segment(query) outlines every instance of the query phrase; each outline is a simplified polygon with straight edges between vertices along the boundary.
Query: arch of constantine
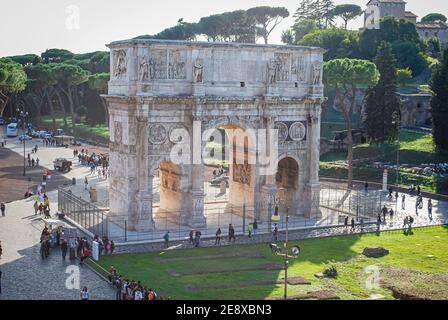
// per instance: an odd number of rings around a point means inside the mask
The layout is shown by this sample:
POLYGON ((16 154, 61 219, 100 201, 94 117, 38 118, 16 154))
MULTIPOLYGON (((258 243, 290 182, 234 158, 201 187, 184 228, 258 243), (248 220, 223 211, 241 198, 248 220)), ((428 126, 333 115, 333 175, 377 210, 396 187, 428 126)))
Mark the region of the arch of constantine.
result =
POLYGON ((319 48, 292 46, 152 40, 126 40, 111 43, 111 77, 108 94, 104 96, 109 106, 110 124, 110 157, 111 167, 109 196, 110 216, 126 216, 128 229, 139 231, 154 230, 153 209, 154 194, 153 179, 160 178, 160 209, 176 213, 183 224, 194 227, 206 226, 207 221, 204 211, 204 153, 208 140, 205 133, 220 128, 231 143, 229 161, 229 203, 235 207, 244 205, 253 206, 254 218, 261 222, 268 220, 272 199, 277 196, 283 197, 290 215, 319 216, 319 146, 321 106, 324 101, 322 80, 323 50, 319 48), (259 140, 276 141, 267 147, 268 161, 259 148, 259 140), (179 163, 173 160, 173 154, 188 160, 179 163), (265 166, 273 166, 273 171, 265 170, 265 166), (251 130, 256 133, 244 135, 251 130), (172 151, 182 149, 181 153, 172 151))

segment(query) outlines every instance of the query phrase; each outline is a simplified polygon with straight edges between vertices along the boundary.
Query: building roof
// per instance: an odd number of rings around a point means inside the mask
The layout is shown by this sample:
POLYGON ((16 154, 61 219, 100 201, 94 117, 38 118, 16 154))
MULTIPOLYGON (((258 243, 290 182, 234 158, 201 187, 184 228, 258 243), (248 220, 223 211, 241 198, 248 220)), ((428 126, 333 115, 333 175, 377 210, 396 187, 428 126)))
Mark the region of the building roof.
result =
MULTIPOLYGON (((407 3, 403 0, 376 0, 377 1, 381 3, 401 3, 405 4, 407 3)), ((375 1, 375 0, 371 0, 367 3, 368 6, 371 2, 375 1)))
POLYGON ((442 22, 436 22, 432 23, 428 22, 418 22, 416 25, 417 29, 448 29, 448 25, 442 22))
POLYGON ((418 17, 418 16, 414 14, 415 13, 409 11, 405 11, 405 12, 404 16, 407 17, 416 17, 414 18, 418 17))

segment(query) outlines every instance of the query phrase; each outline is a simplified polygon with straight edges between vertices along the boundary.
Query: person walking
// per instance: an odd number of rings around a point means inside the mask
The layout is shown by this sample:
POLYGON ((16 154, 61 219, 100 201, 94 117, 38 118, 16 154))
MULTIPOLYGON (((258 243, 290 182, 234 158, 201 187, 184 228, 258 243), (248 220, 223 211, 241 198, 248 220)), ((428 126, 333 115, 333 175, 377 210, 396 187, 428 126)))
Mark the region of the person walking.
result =
POLYGON ((110 240, 110 254, 113 254, 113 252, 115 248, 115 244, 113 240, 110 240))
POLYGON ((66 240, 64 239, 62 242, 61 246, 62 260, 65 261, 68 248, 68 245, 66 240))
POLYGON ((253 223, 253 236, 255 236, 257 232, 258 228, 258 224, 256 218, 253 223))
POLYGON ((428 215, 431 219, 432 217, 432 202, 430 198, 428 201, 428 215))
POLYGON ((85 178, 84 182, 85 186, 85 190, 88 190, 88 179, 86 175, 85 178))
POLYGON ((89 293, 87 287, 83 287, 82 291, 80 292, 80 296, 81 300, 89 300, 89 293))
POLYGON ((198 229, 195 233, 195 247, 199 247, 200 243, 201 233, 198 229))
POLYGON ((229 224, 229 231, 228 235, 229 237, 229 241, 230 243, 233 238, 234 243, 236 239, 235 236, 235 232, 234 228, 232 224, 229 224))
POLYGON ((392 224, 394 214, 394 210, 392 208, 389 210, 390 221, 392 224))
POLYGON ((353 217, 351 220, 351 231, 353 232, 355 229, 355 220, 353 217))
POLYGON ((279 241, 278 240, 278 229, 277 224, 274 224, 273 237, 275 242, 279 241))
POLYGON ((364 185, 364 189, 366 193, 368 192, 368 188, 369 186, 367 180, 364 185))
POLYGON ((402 194, 402 203, 401 204, 402 210, 405 210, 405 198, 406 198, 405 194, 402 194))
POLYGON ((37 200, 36 199, 33 205, 35 213, 36 216, 37 214, 37 213, 39 210, 39 205, 37 200))
POLYGON ((388 213, 387 207, 385 205, 382 209, 383 219, 385 223, 387 213, 388 213))
POLYGON ((215 245, 220 245, 221 237, 221 232, 222 234, 220 227, 219 227, 216 232, 215 239, 215 245))
POLYGON ((0 205, 0 210, 3 217, 5 216, 6 207, 5 203, 2 202, 0 205))
POLYGON ((169 246, 169 231, 167 231, 163 237, 163 238, 165 241, 165 247, 168 248, 169 246))
POLYGON ((249 224, 248 227, 248 237, 251 238, 252 238, 253 229, 253 225, 251 224, 249 224))
POLYGON ((347 216, 345 216, 344 221, 344 226, 346 230, 348 227, 348 221, 349 217, 347 216))
POLYGON ((189 234, 189 240, 190 244, 194 244, 194 230, 191 230, 189 234))

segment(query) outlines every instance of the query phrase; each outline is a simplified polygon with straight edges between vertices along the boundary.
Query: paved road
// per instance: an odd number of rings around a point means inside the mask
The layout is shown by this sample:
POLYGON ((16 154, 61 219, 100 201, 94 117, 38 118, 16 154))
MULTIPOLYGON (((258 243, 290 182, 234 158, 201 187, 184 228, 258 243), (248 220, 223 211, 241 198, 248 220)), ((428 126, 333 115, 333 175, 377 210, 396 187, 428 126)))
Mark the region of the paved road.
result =
MULTIPOLYGON (((35 216, 32 207, 32 200, 27 199, 9 203, 7 208, 6 217, 0 217, 0 238, 2 242, 3 254, 0 260, 0 269, 3 273, 2 278, 2 292, 0 299, 21 299, 52 300, 79 299, 79 289, 66 289, 66 280, 71 274, 65 273, 68 266, 77 266, 76 261, 74 265, 68 258, 64 264, 61 257, 59 249, 52 249, 50 258, 42 261, 39 254, 39 240, 44 224, 40 218, 35 216)), ((87 286, 91 294, 91 299, 113 299, 113 291, 109 285, 85 266, 80 269, 80 286, 87 286)), ((57 192, 50 192, 50 198, 57 196, 57 192)))

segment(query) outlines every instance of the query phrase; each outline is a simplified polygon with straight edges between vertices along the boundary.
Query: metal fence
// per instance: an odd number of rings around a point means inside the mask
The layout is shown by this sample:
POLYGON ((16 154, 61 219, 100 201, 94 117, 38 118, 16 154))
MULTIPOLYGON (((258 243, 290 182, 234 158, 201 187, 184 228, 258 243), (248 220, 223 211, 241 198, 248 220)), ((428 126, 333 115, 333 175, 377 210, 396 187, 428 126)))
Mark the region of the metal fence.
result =
MULTIPOLYGON (((130 218, 126 215, 108 215, 108 211, 100 208, 77 196, 67 189, 59 188, 59 211, 64 212, 66 216, 94 234, 101 236, 106 236, 117 242, 124 242, 150 240, 162 240, 165 233, 170 231, 170 239, 187 239, 193 228, 188 225, 188 214, 175 211, 168 211, 153 207, 153 221, 143 221, 143 229, 151 230, 146 232, 136 231, 130 218)), ((311 218, 307 217, 303 214, 294 214, 291 209, 289 216, 288 228, 292 230, 302 228, 321 227, 341 225, 346 216, 353 217, 359 223, 361 219, 366 223, 374 222, 384 203, 380 189, 367 192, 363 190, 348 189, 336 184, 321 184, 320 203, 321 215, 311 218)), ((271 221, 271 216, 274 211, 273 204, 269 209, 264 205, 256 209, 251 205, 233 206, 224 201, 215 202, 210 198, 204 211, 206 219, 206 227, 194 228, 201 231, 202 236, 215 236, 217 229, 221 229, 222 237, 228 237, 229 224, 232 224, 236 234, 247 234, 249 227, 256 218, 258 226, 256 233, 267 233, 273 231, 274 225, 271 221)), ((285 209, 279 204, 280 218, 276 228, 280 231, 286 228, 285 209)), ((301 208, 305 212, 311 208, 301 208)))
POLYGON ((61 186, 58 190, 58 210, 63 213, 69 218, 92 233, 102 237, 108 235, 107 210, 101 209, 85 200, 73 194, 70 189, 66 189, 61 186))

